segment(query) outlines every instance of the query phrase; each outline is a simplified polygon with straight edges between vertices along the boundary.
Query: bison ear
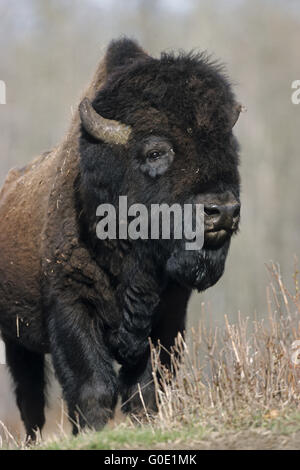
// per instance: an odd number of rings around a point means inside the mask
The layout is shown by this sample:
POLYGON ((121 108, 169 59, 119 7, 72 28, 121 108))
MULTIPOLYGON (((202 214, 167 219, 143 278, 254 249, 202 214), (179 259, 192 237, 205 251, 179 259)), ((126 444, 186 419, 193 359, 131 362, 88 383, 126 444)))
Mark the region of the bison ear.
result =
POLYGON ((107 72, 109 74, 113 72, 116 68, 124 65, 133 61, 138 58, 149 57, 147 53, 134 41, 127 38, 123 38, 111 42, 108 47, 105 59, 107 72))

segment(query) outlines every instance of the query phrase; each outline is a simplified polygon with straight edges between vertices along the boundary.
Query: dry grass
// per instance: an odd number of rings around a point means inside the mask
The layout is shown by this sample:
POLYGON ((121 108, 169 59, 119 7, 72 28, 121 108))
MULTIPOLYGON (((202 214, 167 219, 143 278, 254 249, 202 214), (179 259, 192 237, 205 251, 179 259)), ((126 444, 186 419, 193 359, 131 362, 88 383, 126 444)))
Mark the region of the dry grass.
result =
POLYGON ((192 329, 192 339, 189 347, 180 334, 171 355, 172 369, 177 378, 172 379, 170 373, 162 367, 159 359, 161 347, 157 349, 152 348, 152 358, 156 387, 158 414, 154 416, 151 425, 156 428, 167 428, 190 424, 197 421, 212 429, 219 429, 224 427, 241 429, 243 422, 247 428, 258 419, 270 419, 278 417, 290 410, 294 412, 300 409, 300 340, 300 306, 300 295, 298 279, 298 270, 295 265, 294 284, 294 291, 290 293, 284 285, 278 265, 272 264, 267 266, 271 279, 270 284, 267 289, 268 313, 267 320, 255 320, 250 323, 248 318, 244 319, 240 316, 237 324, 231 325, 225 316, 225 330, 206 326, 204 310, 198 329, 192 329))

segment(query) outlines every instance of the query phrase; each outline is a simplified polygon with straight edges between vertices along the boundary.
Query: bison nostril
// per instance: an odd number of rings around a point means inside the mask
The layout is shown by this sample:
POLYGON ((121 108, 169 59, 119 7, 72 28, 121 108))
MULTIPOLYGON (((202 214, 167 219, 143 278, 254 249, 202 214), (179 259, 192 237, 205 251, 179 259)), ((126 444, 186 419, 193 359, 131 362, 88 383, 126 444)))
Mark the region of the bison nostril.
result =
POLYGON ((218 216, 220 215, 220 211, 218 207, 219 206, 213 205, 205 205, 204 208, 204 213, 208 216, 218 216))
POLYGON ((237 204, 233 207, 233 218, 236 218, 240 216, 240 206, 241 205, 237 204))
POLYGON ((204 204, 204 212, 207 219, 207 226, 209 226, 209 230, 219 230, 223 229, 227 230, 231 230, 237 222, 240 214, 240 203, 226 203, 221 205, 215 204, 204 204))

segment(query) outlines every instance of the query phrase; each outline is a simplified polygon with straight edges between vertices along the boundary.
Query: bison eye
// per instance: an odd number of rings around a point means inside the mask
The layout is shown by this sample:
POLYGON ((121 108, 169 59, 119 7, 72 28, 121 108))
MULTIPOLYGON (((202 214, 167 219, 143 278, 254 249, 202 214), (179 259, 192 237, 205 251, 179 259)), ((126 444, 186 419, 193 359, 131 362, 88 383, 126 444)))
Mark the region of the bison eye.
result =
POLYGON ((147 154, 147 159, 151 161, 154 161, 159 159, 163 154, 162 152, 155 150, 151 151, 150 150, 147 154))
POLYGON ((141 160, 140 167, 141 171, 151 177, 157 177, 165 173, 168 169, 172 163, 175 155, 174 151, 170 142, 164 138, 159 136, 154 136, 152 135, 144 141, 143 146, 141 153, 141 160))

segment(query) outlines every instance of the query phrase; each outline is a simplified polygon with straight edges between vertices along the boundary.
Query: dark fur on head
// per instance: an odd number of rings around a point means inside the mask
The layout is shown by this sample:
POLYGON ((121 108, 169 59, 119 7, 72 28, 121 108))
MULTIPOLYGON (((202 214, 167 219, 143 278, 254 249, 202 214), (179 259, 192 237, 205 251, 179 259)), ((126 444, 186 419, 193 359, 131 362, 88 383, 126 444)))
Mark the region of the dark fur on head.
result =
MULTIPOLYGON (((235 102, 231 88, 219 65, 210 62, 204 54, 162 54, 160 59, 153 58, 144 52, 132 41, 124 39, 109 46, 106 58, 109 72, 106 82, 93 101, 93 108, 105 118, 117 120, 132 127, 132 134, 126 147, 96 141, 83 129, 80 145, 81 161, 81 188, 83 204, 88 214, 83 223, 87 225, 93 221, 96 208, 100 203, 107 202, 117 205, 119 195, 127 195, 129 204, 139 202, 149 206, 153 203, 172 203, 205 202, 205 194, 230 194, 239 201, 238 146, 231 129, 230 122, 235 102), (149 136, 158 136, 169 141, 175 152, 174 160, 166 172, 155 179, 140 171, 143 158, 142 147, 149 136)), ((229 244, 228 240, 219 250, 219 259, 216 250, 205 249, 195 257, 183 255, 180 242, 160 243, 159 256, 169 265, 174 272, 176 265, 176 279, 202 290, 215 283, 222 274, 229 244), (193 278, 192 272, 203 272, 201 279, 193 278), (205 276, 205 265, 210 273, 205 276), (179 257, 184 263, 180 269, 179 257), (175 256, 180 251, 180 257, 175 256)), ((157 241, 140 244, 142 250, 151 251, 157 253, 157 241)))

